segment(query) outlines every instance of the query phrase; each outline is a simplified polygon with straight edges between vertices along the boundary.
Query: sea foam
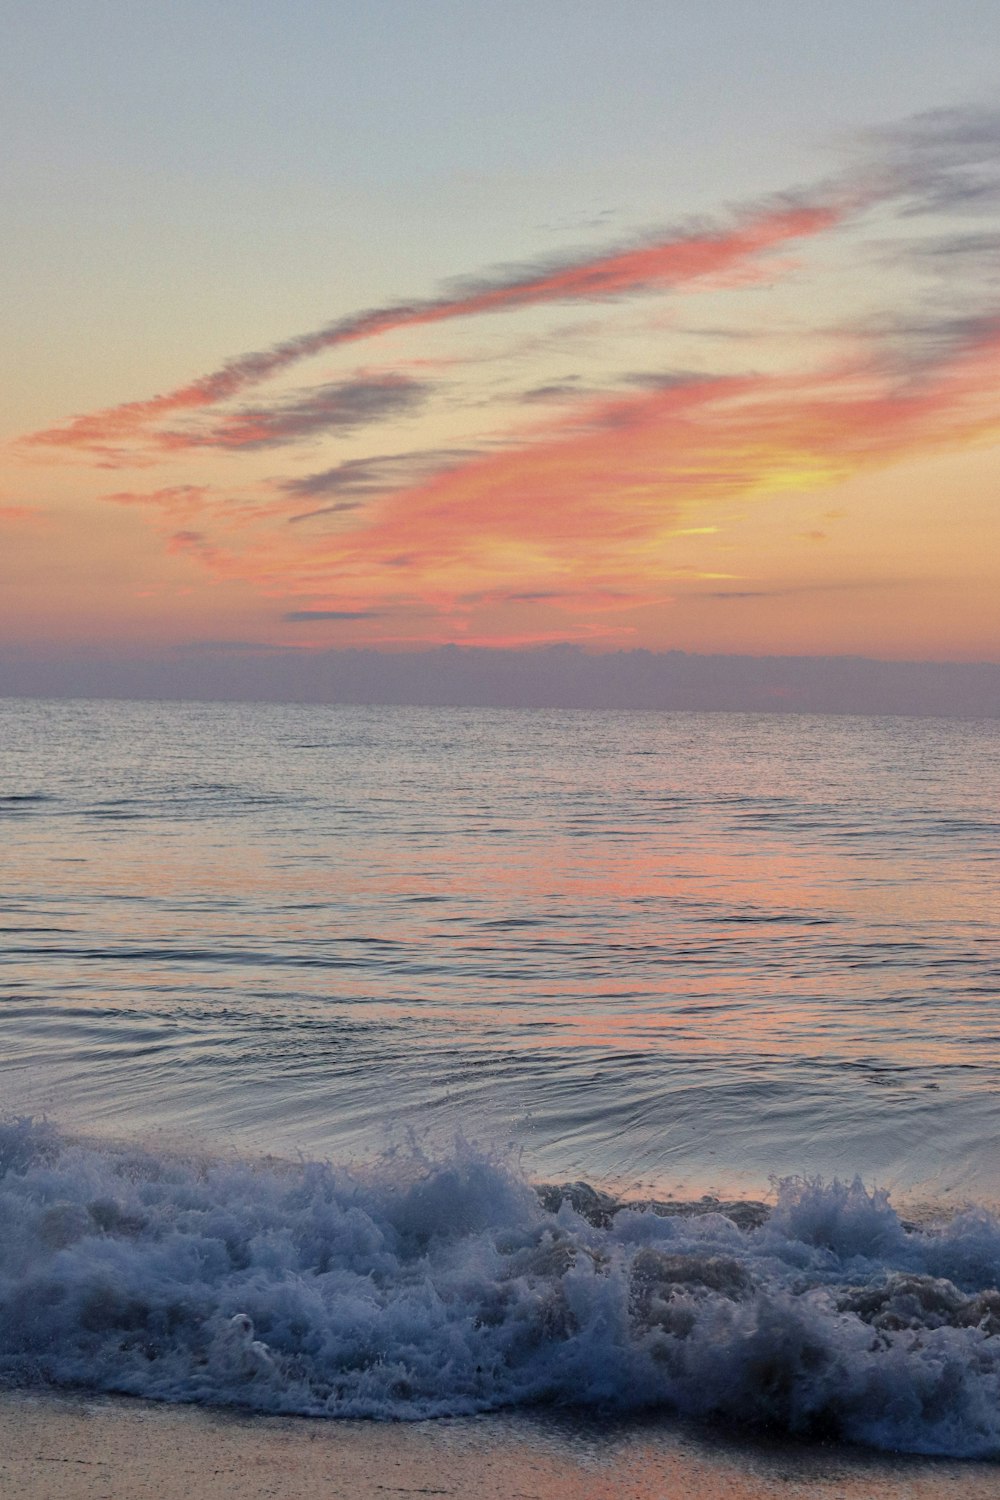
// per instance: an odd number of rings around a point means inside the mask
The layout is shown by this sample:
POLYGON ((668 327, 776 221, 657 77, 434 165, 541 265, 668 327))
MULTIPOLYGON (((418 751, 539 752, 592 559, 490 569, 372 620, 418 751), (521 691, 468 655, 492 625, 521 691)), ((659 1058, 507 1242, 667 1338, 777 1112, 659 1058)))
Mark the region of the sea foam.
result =
POLYGON ((1000 1456, 1000 1221, 983 1209, 922 1229, 904 1226, 884 1195, 855 1183, 784 1180, 766 1220, 715 1211, 686 1215, 600 1201, 583 1191, 538 1193, 511 1163, 459 1142, 443 1157, 400 1151, 361 1172, 314 1163, 287 1164, 203 1160, 69 1141, 48 1124, 22 1120, 0 1125, 0 1377, 8 1384, 47 1384, 287 1413, 405 1420, 551 1402, 621 1412, 657 1408, 930 1454, 1000 1456))

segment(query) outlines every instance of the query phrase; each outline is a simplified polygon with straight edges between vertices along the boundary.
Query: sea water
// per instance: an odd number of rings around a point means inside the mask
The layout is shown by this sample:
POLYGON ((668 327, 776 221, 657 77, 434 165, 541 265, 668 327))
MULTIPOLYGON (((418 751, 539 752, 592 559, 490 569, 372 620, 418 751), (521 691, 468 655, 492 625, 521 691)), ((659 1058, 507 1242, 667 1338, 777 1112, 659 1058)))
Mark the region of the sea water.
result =
POLYGON ((624 1410, 653 1406, 930 1452, 1000 1454, 1000 1010, 1000 724, 942 720, 7 701, 0 704, 0 1377, 333 1416, 414 1417, 550 1402, 624 1410))

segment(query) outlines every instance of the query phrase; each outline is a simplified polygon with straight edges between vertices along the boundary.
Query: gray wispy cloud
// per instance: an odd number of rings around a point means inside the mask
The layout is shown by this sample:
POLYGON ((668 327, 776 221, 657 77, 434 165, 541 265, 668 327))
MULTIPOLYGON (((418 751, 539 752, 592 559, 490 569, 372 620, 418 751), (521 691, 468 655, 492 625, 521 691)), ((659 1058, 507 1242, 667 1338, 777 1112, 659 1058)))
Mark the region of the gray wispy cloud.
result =
MULTIPOLYGON (((439 448, 370 455, 362 459, 348 460, 319 472, 284 481, 281 487, 287 494, 316 499, 332 496, 342 497, 339 503, 307 514, 315 515, 347 508, 344 502, 346 498, 372 496, 420 482, 433 474, 453 467, 471 457, 473 450, 465 448, 439 448)), ((305 516, 290 518, 295 522, 305 516)))
POLYGON ((571 375, 560 381, 555 381, 530 388, 521 394, 520 400, 529 404, 580 398, 581 390, 580 377, 571 375))
POLYGON ((969 104, 923 112, 900 122, 866 131, 862 139, 871 148, 876 168, 885 178, 887 196, 899 197, 901 214, 994 212, 1000 204, 1000 108, 984 104, 969 104))
MULTIPOLYGON (((994 306, 982 311, 964 313, 948 306, 936 311, 931 305, 918 315, 870 318, 853 330, 857 336, 868 339, 892 357, 899 367, 908 368, 918 374, 929 374, 956 356, 981 344, 995 340, 1000 332, 1000 297, 994 306)), ((955 285, 951 289, 952 301, 960 300, 960 289, 955 285)))
POLYGON ((329 430, 345 433, 414 411, 425 402, 432 384, 392 373, 327 383, 297 395, 267 404, 241 407, 209 425, 195 425, 189 430, 164 434, 165 445, 171 449, 209 447, 236 450, 257 450, 287 445, 329 430))
POLYGON ((717 601, 737 601, 791 597, 830 592, 863 592, 873 589, 881 590, 904 585, 908 580, 879 578, 786 586, 775 588, 758 588, 711 590, 692 590, 684 595, 686 601, 712 600, 717 601))

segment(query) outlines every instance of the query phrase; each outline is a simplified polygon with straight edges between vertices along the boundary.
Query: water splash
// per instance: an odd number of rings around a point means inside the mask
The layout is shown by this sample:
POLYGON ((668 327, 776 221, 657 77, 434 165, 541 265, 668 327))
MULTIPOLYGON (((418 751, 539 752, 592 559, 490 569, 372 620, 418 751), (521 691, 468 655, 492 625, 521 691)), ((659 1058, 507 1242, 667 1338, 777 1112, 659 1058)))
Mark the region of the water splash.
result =
POLYGON ((200 1160, 70 1141, 48 1124, 19 1119, 0 1126, 0 1378, 15 1384, 43 1383, 276 1412, 405 1420, 551 1402, 624 1411, 659 1408, 918 1452, 969 1456, 1000 1455, 1000 1222, 986 1210, 970 1210, 934 1227, 906 1227, 883 1194, 854 1184, 790 1178, 780 1184, 772 1213, 675 1212, 618 1203, 581 1188, 536 1190, 509 1161, 459 1142, 444 1156, 401 1150, 360 1172, 319 1164, 200 1160))

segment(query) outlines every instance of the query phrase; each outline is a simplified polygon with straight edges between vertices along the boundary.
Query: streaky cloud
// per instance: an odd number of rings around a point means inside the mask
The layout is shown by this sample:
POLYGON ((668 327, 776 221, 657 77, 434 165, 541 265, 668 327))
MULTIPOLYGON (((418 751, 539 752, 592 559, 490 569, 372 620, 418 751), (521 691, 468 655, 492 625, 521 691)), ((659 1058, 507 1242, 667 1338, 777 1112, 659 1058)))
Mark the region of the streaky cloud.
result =
MULTIPOLYGON (((981 330, 919 379, 910 372, 861 358, 806 374, 750 375, 669 383, 594 404, 521 446, 474 457, 389 498, 370 521, 309 552, 308 571, 327 568, 330 580, 360 578, 377 596, 394 591, 383 570, 397 554, 405 557, 418 589, 446 596, 446 578, 463 580, 455 595, 468 592, 473 581, 493 588, 518 581, 521 593, 547 591, 568 566, 588 589, 647 586, 649 562, 693 513, 741 497, 753 501, 790 485, 809 491, 903 459, 984 441, 1000 432, 995 392, 1000 374, 1000 329, 981 330)), ((285 562, 290 574, 300 565, 290 553, 285 562)))
POLYGON ((450 295, 365 310, 262 350, 234 358, 214 371, 165 394, 78 416, 63 424, 33 433, 23 440, 28 445, 87 451, 106 458, 144 429, 176 413, 214 406, 320 352, 403 328, 557 301, 602 301, 640 292, 680 285, 730 269, 788 241, 824 232, 842 219, 846 210, 839 204, 798 201, 790 197, 751 212, 727 229, 669 233, 661 238, 645 237, 637 244, 597 256, 524 266, 490 279, 463 284, 450 295))
POLYGON ((688 603, 704 600, 717 601, 744 601, 794 597, 833 592, 863 592, 874 589, 882 592, 887 589, 905 586, 907 580, 880 577, 876 579, 863 579, 814 583, 767 588, 754 588, 715 590, 693 590, 685 592, 684 597, 688 603))
MULTIPOLYGON (((995 211, 1000 204, 1000 110, 986 105, 970 105, 926 112, 858 136, 855 167, 807 193, 791 193, 751 206, 726 227, 670 229, 603 252, 540 260, 498 271, 495 275, 454 281, 439 296, 367 308, 261 350, 231 358, 220 367, 166 393, 85 414, 26 436, 22 444, 86 453, 112 467, 122 462, 121 448, 172 417, 215 406, 321 352, 402 329, 554 302, 594 303, 748 271, 761 256, 789 242, 822 235, 864 209, 880 203, 893 205, 899 216, 995 211)), ((183 432, 159 431, 152 446, 268 447, 337 425, 336 400, 317 397, 289 407, 238 412, 193 438, 183 432)))
POLYGON ((167 431, 158 435, 158 444, 171 451, 200 447, 253 451, 287 445, 335 429, 345 433, 414 411, 424 402, 430 388, 428 383, 400 375, 387 375, 327 383, 289 399, 255 407, 243 407, 209 426, 185 431, 167 431))
MULTIPOLYGON (((282 489, 288 494, 310 498, 330 496, 371 496, 408 486, 469 459, 474 451, 467 448, 445 448, 372 455, 363 459, 347 460, 326 470, 282 482, 282 489)), ((293 521, 305 518, 292 516, 293 521)), ((343 507, 326 507, 331 510, 343 507)))
MULTIPOLYGON (((874 359, 865 344, 854 344, 852 356, 809 370, 637 382, 626 392, 596 400, 511 444, 452 463, 392 489, 337 530, 318 534, 272 522, 289 515, 261 507, 257 529, 224 499, 204 516, 167 511, 192 529, 172 536, 167 545, 201 560, 217 576, 239 579, 266 594, 311 600, 310 610, 348 610, 361 621, 373 607, 404 613, 419 604, 434 621, 407 640, 431 640, 469 629, 469 598, 520 595, 513 603, 563 609, 555 594, 577 601, 593 625, 599 601, 619 596, 637 605, 663 594, 675 543, 702 515, 712 520, 735 502, 751 504, 792 488, 804 494, 898 462, 995 439, 1000 432, 996 392, 1000 379, 1000 327, 986 325, 932 364, 915 372, 896 361, 874 359)), ((332 493, 407 473, 407 455, 384 455, 384 470, 375 459, 312 478, 332 493)), ((720 586, 729 596, 748 596, 757 586, 736 578, 720 586)))
POLYGON ((289 515, 286 522, 290 525, 296 525, 320 517, 339 514, 345 514, 361 510, 364 504, 362 500, 344 500, 327 505, 317 507, 307 511, 289 515))
POLYGON ((854 329, 855 336, 874 345, 886 357, 891 356, 899 371, 909 370, 915 377, 926 381, 933 379, 936 371, 942 370, 965 350, 991 345, 1000 335, 1000 306, 980 311, 965 313, 945 310, 906 316, 894 315, 879 319, 869 319, 854 329))
POLYGON ((949 267, 957 261, 972 262, 976 271, 987 272, 993 276, 1000 274, 1000 234, 992 231, 976 230, 924 239, 915 244, 907 242, 909 254, 915 259, 930 262, 942 262, 949 267))
POLYGON ((979 103, 923 112, 899 123, 870 130, 864 135, 887 176, 890 196, 899 196, 903 216, 945 212, 973 214, 995 211, 1000 203, 1000 108, 979 103))

